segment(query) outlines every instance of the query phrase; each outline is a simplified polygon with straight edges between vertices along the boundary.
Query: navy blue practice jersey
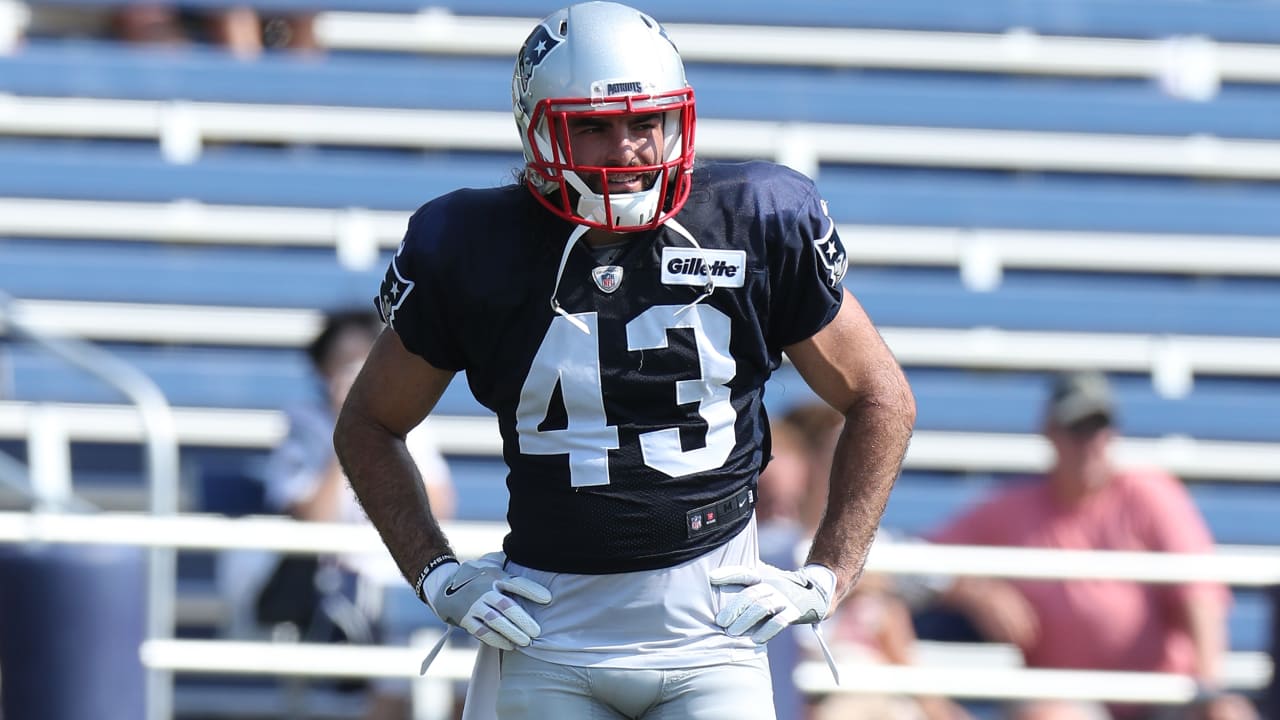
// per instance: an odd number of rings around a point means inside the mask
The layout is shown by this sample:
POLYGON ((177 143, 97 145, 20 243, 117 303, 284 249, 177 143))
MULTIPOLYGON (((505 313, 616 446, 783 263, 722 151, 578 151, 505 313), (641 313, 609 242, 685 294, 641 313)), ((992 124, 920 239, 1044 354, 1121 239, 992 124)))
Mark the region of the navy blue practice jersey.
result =
POLYGON ((551 301, 563 248, 574 226, 542 209, 523 186, 457 191, 426 204, 411 219, 405 240, 389 268, 378 299, 379 309, 407 348, 440 369, 464 371, 476 400, 497 414, 509 476, 507 556, 522 565, 555 572, 616 573, 673 566, 723 544, 746 524, 753 509, 755 481, 770 444, 762 390, 784 347, 812 336, 832 319, 840 307, 846 258, 824 202, 808 178, 778 165, 759 163, 702 165, 695 169, 692 194, 676 219, 699 243, 701 250, 667 225, 637 237, 605 267, 581 244, 570 252, 555 297, 574 321, 554 313, 551 301), (710 275, 716 289, 695 305, 710 275))

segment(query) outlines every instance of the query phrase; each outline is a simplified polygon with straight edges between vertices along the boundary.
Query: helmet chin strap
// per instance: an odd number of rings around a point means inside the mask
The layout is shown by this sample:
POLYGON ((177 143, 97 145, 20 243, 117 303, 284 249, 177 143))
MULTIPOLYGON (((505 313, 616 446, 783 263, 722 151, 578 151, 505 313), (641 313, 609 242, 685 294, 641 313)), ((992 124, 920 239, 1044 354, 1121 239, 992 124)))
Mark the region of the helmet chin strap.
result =
MULTIPOLYGON (((582 320, 571 314, 560 305, 557 298, 558 291, 569 256, 574 246, 591 229, 585 225, 577 225, 569 235, 564 245, 550 299, 550 305, 554 313, 563 317, 574 326, 586 334, 590 335, 590 329, 582 320)), ((687 229, 673 219, 667 219, 664 224, 686 239, 697 249, 702 258, 704 267, 709 265, 705 256, 705 251, 687 229)), ((702 291, 693 301, 677 310, 674 315, 679 316, 713 294, 715 287, 714 280, 708 272, 702 291)))

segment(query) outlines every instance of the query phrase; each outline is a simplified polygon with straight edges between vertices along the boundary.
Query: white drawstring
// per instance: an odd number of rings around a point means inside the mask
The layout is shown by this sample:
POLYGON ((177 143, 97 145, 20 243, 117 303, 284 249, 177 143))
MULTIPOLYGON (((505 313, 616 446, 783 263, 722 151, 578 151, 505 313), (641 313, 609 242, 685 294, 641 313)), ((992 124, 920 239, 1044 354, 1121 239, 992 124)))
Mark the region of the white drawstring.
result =
POLYGON ((449 636, 452 632, 455 626, 451 625, 446 625, 446 629, 434 645, 420 665, 420 675, 425 675, 429 667, 443 648, 449 636))
MULTIPOLYGON (((692 235, 679 223, 673 219, 669 219, 664 223, 685 238, 698 250, 703 267, 709 267, 704 250, 692 235)), ((682 307, 673 314, 679 316, 703 300, 709 297, 715 290, 714 280, 708 271, 702 293, 690 303, 682 307)))
POLYGON ((550 301, 551 307, 555 313, 560 315, 586 334, 590 335, 590 329, 582 320, 570 314, 561 307, 556 297, 563 273, 570 254, 575 244, 589 229, 586 225, 578 225, 569 235, 563 250, 550 301))
MULTIPOLYGON (((578 225, 569 235, 563 249, 550 300, 550 305, 554 312, 563 317, 583 332, 589 335, 590 331, 586 323, 563 309, 557 298, 558 291, 568 259, 574 246, 589 229, 587 225, 578 225)), ((688 230, 673 219, 667 219, 665 224, 689 241, 699 253, 704 267, 709 266, 704 250, 688 230)), ((715 289, 714 281, 708 272, 701 294, 691 302, 675 312, 677 317, 711 295, 715 289)))
POLYGON ((837 666, 833 656, 822 634, 818 624, 811 624, 812 628, 817 640, 819 646, 831 672, 837 687, 840 683, 840 678, 837 666))

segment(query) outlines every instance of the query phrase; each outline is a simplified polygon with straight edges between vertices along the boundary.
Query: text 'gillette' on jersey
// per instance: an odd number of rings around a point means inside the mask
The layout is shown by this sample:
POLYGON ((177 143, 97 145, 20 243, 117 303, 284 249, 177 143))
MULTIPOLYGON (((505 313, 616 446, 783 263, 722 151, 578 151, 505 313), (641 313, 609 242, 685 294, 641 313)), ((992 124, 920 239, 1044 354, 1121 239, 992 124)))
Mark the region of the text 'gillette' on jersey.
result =
POLYGON ((665 284, 675 284, 701 286, 709 280, 717 287, 743 287, 745 283, 746 265, 746 252, 742 250, 719 250, 677 247, 664 247, 661 259, 662 274, 661 281, 665 284))
POLYGON ((405 240, 389 267, 377 303, 407 348, 438 368, 463 371, 477 400, 498 415, 511 498, 504 551, 516 563, 552 572, 617 573, 673 566, 723 544, 746 526, 750 512, 690 531, 691 511, 725 502, 754 485, 769 444, 762 389, 785 347, 812 336, 836 316, 843 292, 831 265, 832 243, 844 255, 825 205, 808 178, 777 165, 754 163, 697 165, 689 200, 676 218, 701 246, 664 226, 639 236, 609 265, 619 267, 613 292, 600 288, 592 273, 601 265, 584 246, 575 247, 566 258, 558 290, 554 289, 564 244, 574 226, 546 212, 522 186, 459 190, 426 204, 412 218, 405 240), (552 311, 552 292, 569 318, 552 311), (697 303, 709 279, 715 290, 697 303))

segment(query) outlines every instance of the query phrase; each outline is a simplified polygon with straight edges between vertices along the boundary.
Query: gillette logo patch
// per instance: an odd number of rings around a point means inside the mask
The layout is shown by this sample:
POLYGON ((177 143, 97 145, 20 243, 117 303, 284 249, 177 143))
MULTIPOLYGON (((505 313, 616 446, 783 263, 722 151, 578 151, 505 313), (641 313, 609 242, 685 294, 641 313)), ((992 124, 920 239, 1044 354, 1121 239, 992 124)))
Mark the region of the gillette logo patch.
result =
POLYGON ((662 253, 662 262, 661 283, 668 285, 680 285, 701 286, 705 284, 709 276, 717 287, 743 287, 745 283, 746 267, 746 252, 741 250, 706 250, 700 251, 696 249, 665 247, 662 253))

